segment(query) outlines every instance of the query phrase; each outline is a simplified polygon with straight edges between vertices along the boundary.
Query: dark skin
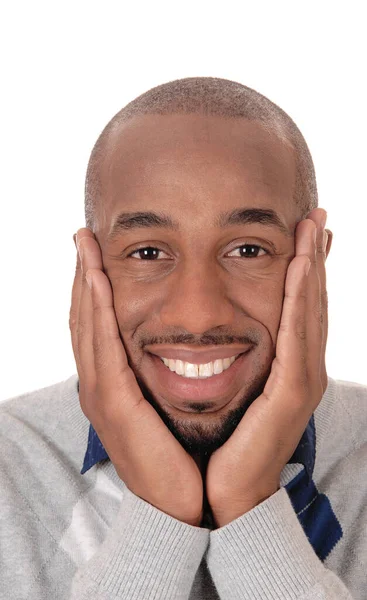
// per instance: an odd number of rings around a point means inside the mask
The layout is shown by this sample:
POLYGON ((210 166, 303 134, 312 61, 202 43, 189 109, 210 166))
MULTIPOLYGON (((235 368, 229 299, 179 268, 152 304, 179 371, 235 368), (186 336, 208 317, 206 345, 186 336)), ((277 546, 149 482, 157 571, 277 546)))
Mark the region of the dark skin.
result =
MULTIPOLYGON (((194 459, 209 487, 207 493, 219 526, 244 513, 278 489, 280 472, 292 454, 327 385, 325 358, 327 326, 324 262, 330 250, 332 233, 325 234, 322 227, 323 209, 315 209, 304 220, 294 202, 295 166, 293 149, 256 123, 241 119, 227 119, 197 115, 146 115, 134 119, 115 130, 108 141, 101 172, 103 202, 97 215, 95 235, 83 227, 78 234, 86 253, 97 255, 100 248, 104 273, 111 285, 115 315, 128 360, 146 400, 153 406, 175 437, 194 459), (262 464, 271 462, 268 457, 259 458, 257 472, 247 479, 239 475, 242 484, 231 492, 230 482, 225 480, 226 467, 234 456, 242 457, 238 473, 243 475, 243 458, 256 448, 258 436, 266 435, 266 429, 257 431, 244 447, 245 423, 263 398, 279 404, 286 399, 280 397, 273 381, 279 329, 282 318, 294 321, 294 330, 301 317, 295 314, 301 302, 285 303, 286 278, 291 294, 305 297, 305 286, 313 290, 304 305, 312 320, 323 318, 323 328, 314 328, 309 335, 314 340, 307 345, 315 353, 317 348, 318 374, 310 377, 314 388, 301 393, 314 401, 297 418, 296 438, 289 441, 271 473, 265 473, 262 464), (234 379, 224 394, 204 413, 196 403, 195 412, 185 412, 175 397, 161 384, 147 350, 152 343, 178 345, 194 349, 206 344, 209 335, 212 346, 251 340, 254 345, 246 372, 234 379), (178 230, 158 227, 141 227, 123 231, 112 240, 107 239, 110 229, 119 212, 162 212, 178 224, 178 230), (251 223, 219 227, 215 222, 220 213, 241 208, 275 210, 283 230, 271 224, 251 223), (156 248, 153 260, 143 260, 141 249, 156 248), (310 276, 304 282, 305 255, 312 261, 310 276), (252 257, 238 249, 245 247, 256 251, 252 257), (232 509, 225 512, 221 507, 232 503, 232 509), (312 240, 316 229, 317 241, 312 240)), ((291 348, 290 335, 278 351, 283 356, 291 348)), ((293 371, 301 381, 300 368, 296 361, 293 371)), ((91 261, 87 267, 93 269, 102 267, 91 261)), ((288 427, 283 418, 279 432, 288 427)))

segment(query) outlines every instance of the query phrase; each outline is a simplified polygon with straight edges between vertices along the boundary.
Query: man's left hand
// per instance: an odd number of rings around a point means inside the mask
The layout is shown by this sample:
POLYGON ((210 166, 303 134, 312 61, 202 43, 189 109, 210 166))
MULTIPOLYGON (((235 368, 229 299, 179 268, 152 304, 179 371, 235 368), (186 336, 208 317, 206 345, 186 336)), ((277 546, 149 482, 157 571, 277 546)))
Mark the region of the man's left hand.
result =
POLYGON ((325 362, 325 355, 328 325, 325 263, 328 234, 324 231, 326 212, 321 209, 314 209, 307 218, 299 222, 296 229, 295 255, 288 267, 285 285, 285 294, 276 347, 276 355, 273 361, 270 375, 262 393, 251 405, 228 441, 211 455, 206 472, 206 494, 217 527, 222 527, 252 509, 280 489, 280 474, 297 447, 311 417, 321 400, 328 384, 325 362), (309 274, 304 273, 311 260, 309 274))

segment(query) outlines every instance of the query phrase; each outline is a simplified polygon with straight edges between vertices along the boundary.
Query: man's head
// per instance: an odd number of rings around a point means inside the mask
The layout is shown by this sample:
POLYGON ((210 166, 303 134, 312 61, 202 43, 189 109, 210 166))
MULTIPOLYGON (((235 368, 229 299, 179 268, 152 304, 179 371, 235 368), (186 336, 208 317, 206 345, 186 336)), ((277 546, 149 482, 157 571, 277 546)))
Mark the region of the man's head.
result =
POLYGON ((171 431, 192 455, 211 454, 230 437, 251 402, 262 392, 271 369, 281 314, 287 268, 294 255, 294 235, 296 224, 317 206, 317 191, 312 159, 303 137, 289 116, 262 95, 238 83, 215 78, 189 78, 168 83, 148 91, 121 110, 104 129, 93 150, 87 172, 85 209, 87 226, 94 232, 101 247, 104 269, 111 283, 117 320, 129 361, 145 397, 155 408, 171 431), (215 367, 228 367, 228 362, 217 361, 224 355, 230 357, 240 355, 226 371, 206 379, 190 379, 170 371, 158 356, 171 358, 170 366, 178 370, 185 367, 177 359, 196 364, 214 362, 215 367))

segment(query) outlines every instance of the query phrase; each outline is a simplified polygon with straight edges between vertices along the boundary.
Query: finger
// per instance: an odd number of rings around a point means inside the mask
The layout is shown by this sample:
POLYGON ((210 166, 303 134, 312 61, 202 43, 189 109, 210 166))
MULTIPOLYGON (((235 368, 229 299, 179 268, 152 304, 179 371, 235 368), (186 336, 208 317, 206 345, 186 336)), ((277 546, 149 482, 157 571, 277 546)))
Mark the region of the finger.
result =
POLYGON ((326 279, 326 268, 325 264, 328 239, 328 235, 325 231, 324 227, 326 222, 327 214, 325 210, 319 208, 314 210, 308 215, 308 219, 312 219, 317 227, 316 252, 316 270, 314 268, 311 278, 309 290, 310 292, 310 339, 314 341, 314 346, 311 350, 310 357, 313 362, 312 369, 312 373, 316 373, 316 369, 319 369, 319 376, 322 388, 322 394, 326 389, 328 382, 326 370, 325 356, 328 332, 328 301, 326 279), (317 334, 318 329, 320 333, 318 339, 317 334), (317 344, 319 344, 319 353, 317 348, 317 344), (318 278, 316 278, 316 272, 317 271, 318 278), (318 283, 318 291, 316 288, 318 283))
POLYGON ((94 365, 97 381, 99 396, 105 399, 103 410, 120 410, 123 403, 126 414, 143 400, 143 396, 134 374, 128 363, 127 356, 120 335, 113 303, 113 297, 111 285, 107 277, 101 270, 89 269, 87 274, 91 281, 91 295, 93 315, 93 347, 94 365), (119 399, 120 404, 116 404, 116 390, 120 390, 119 399))
POLYGON ((296 255, 300 255, 307 252, 311 261, 311 266, 309 276, 306 314, 305 314, 307 329, 306 333, 307 341, 307 362, 308 378, 313 391, 320 390, 321 384, 320 370, 321 360, 323 331, 322 328, 322 323, 320 285, 320 280, 318 270, 317 235, 318 233, 314 221, 306 219, 298 224, 296 234, 296 255))
POLYGON ((92 232, 87 228, 83 228, 77 231, 77 244, 81 262, 81 287, 78 316, 77 335, 77 350, 79 358, 81 372, 80 377, 80 385, 88 391, 94 390, 96 382, 96 378, 94 366, 93 347, 93 310, 90 289, 86 280, 85 275, 89 268, 99 269, 103 269, 101 251, 99 245, 92 232))
POLYGON ((326 280, 326 250, 328 239, 328 234, 324 229, 321 233, 321 240, 319 243, 317 252, 318 256, 317 266, 320 283, 320 306, 321 316, 322 338, 320 364, 320 376, 322 387, 322 395, 326 390, 328 383, 326 368, 326 362, 325 358, 326 354, 326 348, 328 332, 328 298, 326 280))
POLYGON ((76 234, 74 234, 74 240, 76 251, 76 267, 72 290, 70 311, 69 314, 69 327, 71 335, 72 347, 76 364, 78 374, 80 379, 80 362, 77 344, 77 332, 78 322, 79 306, 81 291, 82 276, 81 271, 81 264, 79 255, 76 244, 76 234))
POLYGON ((280 368, 282 375, 281 380, 283 389, 279 391, 289 396, 304 389, 307 379, 306 356, 306 318, 307 298, 308 276, 305 271, 310 262, 308 255, 294 257, 289 266, 285 284, 285 293, 281 320, 277 340, 274 374, 280 368))
POLYGON ((332 239, 332 233, 328 230, 324 230, 323 238, 324 237, 323 257, 318 267, 320 279, 321 293, 321 308, 322 312, 323 334, 322 348, 321 363, 321 367, 320 371, 323 388, 323 394, 326 390, 328 385, 328 378, 326 368, 326 350, 328 335, 328 296, 327 287, 326 264, 327 253, 332 239))
MULTIPOLYGON (((289 443, 292 438, 295 443, 294 450, 314 409, 309 400, 307 370, 306 360, 307 354, 306 323, 307 301, 309 277, 306 273, 306 267, 311 268, 309 256, 305 255, 297 255, 291 262, 288 268, 285 285, 285 294, 281 319, 277 340, 276 356, 273 362, 271 372, 264 389, 263 394, 264 402, 262 406, 258 405, 259 425, 267 430, 266 443, 273 447, 275 454, 283 455, 283 451, 289 452, 289 443)), ((256 421, 253 428, 257 426, 256 421)))
MULTIPOLYGON (((324 326, 323 349, 323 353, 325 357, 327 341, 328 333, 328 299, 327 284, 326 265, 326 261, 331 245, 333 237, 333 233, 330 229, 325 229, 326 236, 324 238, 324 260, 323 264, 324 270, 324 274, 323 278, 320 278, 322 289, 321 295, 322 305, 324 312, 324 326)), ((326 365, 325 367, 325 377, 326 389, 328 382, 326 371, 326 365)), ((321 272, 322 275, 322 269, 321 272)))

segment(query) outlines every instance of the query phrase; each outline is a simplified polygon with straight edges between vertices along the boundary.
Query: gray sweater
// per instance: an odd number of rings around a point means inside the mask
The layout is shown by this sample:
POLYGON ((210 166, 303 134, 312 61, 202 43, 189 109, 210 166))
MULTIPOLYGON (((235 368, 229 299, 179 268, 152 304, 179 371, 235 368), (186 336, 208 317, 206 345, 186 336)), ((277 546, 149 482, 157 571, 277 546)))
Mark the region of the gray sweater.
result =
POLYGON ((287 464, 282 473, 280 490, 253 509, 222 528, 194 527, 174 519, 133 494, 119 478, 109 458, 96 463, 83 474, 90 424, 79 406, 77 374, 64 382, 0 402, 0 600, 7 600, 188 600, 220 599, 225 600, 271 599, 276 600, 367 600, 367 386, 332 379, 314 415, 316 458, 310 481, 303 463, 287 464))

